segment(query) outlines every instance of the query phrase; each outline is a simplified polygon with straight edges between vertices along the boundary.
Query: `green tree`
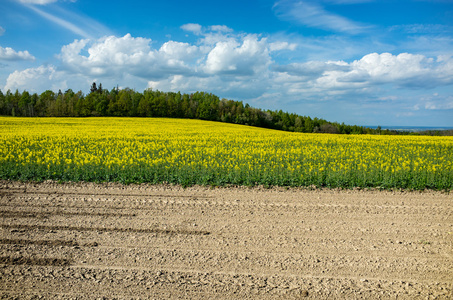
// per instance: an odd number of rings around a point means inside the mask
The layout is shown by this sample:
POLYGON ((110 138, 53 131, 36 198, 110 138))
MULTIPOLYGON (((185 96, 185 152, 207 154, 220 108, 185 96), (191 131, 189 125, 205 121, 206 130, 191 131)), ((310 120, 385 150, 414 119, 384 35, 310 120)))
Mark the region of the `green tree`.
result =
POLYGON ((128 115, 131 116, 136 116, 140 115, 138 114, 139 108, 138 110, 139 104, 140 102, 143 97, 143 94, 138 92, 133 91, 131 95, 131 104, 132 102, 131 108, 128 115))
POLYGON ((3 93, 0 88, 0 115, 7 115, 6 108, 6 104, 5 97, 3 93))
POLYGON ((131 96, 132 90, 128 89, 124 89, 119 91, 119 99, 117 105, 118 111, 118 115, 121 116, 128 116, 130 111, 132 108, 132 100, 131 96))
POLYGON ((21 96, 18 103, 19 111, 21 116, 32 116, 32 112, 30 109, 31 99, 30 95, 28 91, 24 91, 21 96))
POLYGON ((35 112, 36 110, 38 116, 47 116, 47 110, 49 106, 50 108, 51 103, 55 101, 55 94, 54 92, 50 90, 46 90, 45 92, 41 93, 38 100, 35 104, 35 112))
POLYGON ((314 125, 313 120, 309 117, 308 116, 305 120, 304 125, 304 132, 309 133, 313 132, 315 126, 314 125))
POLYGON ((97 87, 96 82, 93 82, 90 89, 90 93, 94 93, 98 91, 97 87))
POLYGON ((298 116, 297 116, 295 120, 294 127, 294 131, 299 132, 303 132, 304 128, 304 121, 302 117, 298 116))

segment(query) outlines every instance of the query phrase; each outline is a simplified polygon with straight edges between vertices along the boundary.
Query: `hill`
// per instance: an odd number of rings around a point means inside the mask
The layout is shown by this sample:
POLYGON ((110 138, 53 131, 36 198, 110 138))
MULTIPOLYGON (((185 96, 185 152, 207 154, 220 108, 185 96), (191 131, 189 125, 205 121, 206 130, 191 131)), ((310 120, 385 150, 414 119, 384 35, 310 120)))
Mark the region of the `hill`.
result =
MULTIPOLYGON (((102 83, 98 87, 93 83, 89 94, 85 95, 80 91, 76 92, 70 89, 58 93, 48 90, 38 95, 37 93, 31 94, 27 91, 20 93, 17 89, 14 94, 9 90, 4 94, 0 89, 0 115, 32 117, 87 117, 110 116, 135 117, 158 117, 183 118, 216 121, 296 132, 315 133, 362 134, 416 134, 445 135, 445 132, 408 132, 393 130, 381 130, 380 126, 375 129, 367 127, 327 121, 316 117, 304 116, 279 110, 274 111, 255 108, 240 101, 221 99, 212 93, 200 92, 185 94, 148 89, 141 93, 128 88, 122 89, 114 88, 110 91, 102 88, 102 83)), ((446 133, 451 136, 452 131, 446 133)))

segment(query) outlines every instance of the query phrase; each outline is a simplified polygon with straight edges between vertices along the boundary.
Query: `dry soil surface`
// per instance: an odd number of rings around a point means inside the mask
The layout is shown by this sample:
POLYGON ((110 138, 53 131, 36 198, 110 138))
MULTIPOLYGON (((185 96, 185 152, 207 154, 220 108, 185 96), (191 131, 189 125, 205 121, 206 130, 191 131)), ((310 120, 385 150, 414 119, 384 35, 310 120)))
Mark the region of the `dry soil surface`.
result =
POLYGON ((23 183, 0 181, 0 293, 2 298, 42 299, 179 299, 394 299, 453 299, 453 195, 439 192, 402 192, 240 188, 220 188, 135 185, 76 183, 72 184, 42 183, 23 183))

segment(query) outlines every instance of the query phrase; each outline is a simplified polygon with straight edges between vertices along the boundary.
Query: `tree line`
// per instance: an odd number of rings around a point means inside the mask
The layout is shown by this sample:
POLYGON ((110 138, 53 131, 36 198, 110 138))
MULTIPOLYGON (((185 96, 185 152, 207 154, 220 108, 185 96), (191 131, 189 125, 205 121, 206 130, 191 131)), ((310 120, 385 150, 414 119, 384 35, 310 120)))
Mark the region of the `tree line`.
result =
POLYGON ((89 92, 86 96, 81 91, 75 92, 70 88, 63 93, 60 89, 57 94, 49 89, 39 95, 35 93, 31 94, 27 91, 19 92, 17 89, 14 93, 9 90, 4 93, 0 90, 0 115, 28 117, 90 117, 111 116, 134 117, 161 117, 199 119, 254 126, 287 131, 313 133, 366 134, 405 134, 400 132, 370 128, 354 125, 347 125, 307 116, 302 116, 292 113, 258 109, 240 101, 221 99, 212 93, 198 92, 189 94, 177 92, 164 92, 157 90, 147 89, 142 93, 128 88, 122 89, 114 88, 109 90, 102 88, 102 84, 93 83, 89 92))

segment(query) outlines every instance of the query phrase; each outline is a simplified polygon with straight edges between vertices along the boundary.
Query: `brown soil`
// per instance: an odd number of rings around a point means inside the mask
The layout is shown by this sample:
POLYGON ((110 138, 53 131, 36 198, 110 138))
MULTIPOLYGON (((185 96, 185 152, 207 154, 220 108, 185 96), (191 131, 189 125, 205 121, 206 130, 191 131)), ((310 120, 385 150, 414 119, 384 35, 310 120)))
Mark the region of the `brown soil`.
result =
POLYGON ((220 188, 135 185, 76 183, 71 184, 43 183, 23 183, 0 181, 0 298, 116 299, 245 299, 453 299, 453 194, 437 192, 354 191, 244 188, 220 188))

